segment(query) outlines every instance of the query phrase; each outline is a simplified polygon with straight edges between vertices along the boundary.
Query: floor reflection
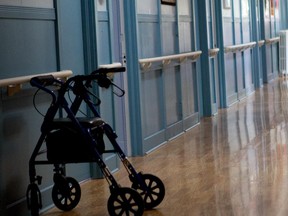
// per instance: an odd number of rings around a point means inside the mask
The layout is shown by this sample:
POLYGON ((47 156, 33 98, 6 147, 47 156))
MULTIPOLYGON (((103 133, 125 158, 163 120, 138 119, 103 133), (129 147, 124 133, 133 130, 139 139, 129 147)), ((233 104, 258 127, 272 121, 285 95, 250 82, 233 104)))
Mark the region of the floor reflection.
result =
MULTIPOLYGON (((162 179, 166 187, 166 197, 156 210, 146 211, 144 215, 148 216, 168 215, 185 216, 189 215, 250 216, 288 215, 288 193, 287 158, 288 124, 288 80, 281 79, 263 87, 242 101, 228 109, 220 110, 218 116, 211 118, 206 118, 202 120, 200 125, 192 129, 183 135, 165 145, 158 150, 144 157, 130 158, 137 170, 143 170, 144 173, 153 173, 162 179)), ((82 199, 77 207, 72 211, 67 213, 54 209, 45 214, 50 216, 81 215, 108 215, 106 205, 109 194, 108 186, 104 180, 95 180, 82 184, 82 199)), ((124 168, 115 175, 121 185, 130 186, 124 168)))
POLYGON ((252 96, 230 109, 221 113, 215 127, 218 135, 219 131, 226 130, 224 133, 228 137, 226 143, 213 142, 215 161, 221 161, 226 158, 224 163, 216 163, 216 172, 222 174, 226 179, 225 188, 215 189, 216 198, 216 202, 222 215, 254 215, 287 215, 287 209, 284 203, 287 199, 286 185, 287 179, 287 105, 288 98, 287 89, 287 81, 283 82, 276 82, 259 90, 252 96), (226 210, 221 203, 225 199, 231 206, 226 206, 227 212, 222 212, 226 210))

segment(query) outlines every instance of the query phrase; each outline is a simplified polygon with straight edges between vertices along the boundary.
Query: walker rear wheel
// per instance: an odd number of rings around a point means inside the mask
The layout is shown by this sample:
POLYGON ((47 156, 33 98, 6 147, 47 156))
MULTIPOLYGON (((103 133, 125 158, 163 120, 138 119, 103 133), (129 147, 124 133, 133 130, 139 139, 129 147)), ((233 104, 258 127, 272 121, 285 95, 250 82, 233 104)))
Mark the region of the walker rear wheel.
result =
POLYGON ((63 184, 54 184, 52 191, 52 199, 56 207, 64 211, 69 211, 76 207, 80 200, 81 196, 81 189, 79 184, 75 179, 70 177, 66 177, 65 180, 66 180, 65 185, 63 184))
POLYGON ((108 200, 108 210, 110 215, 113 216, 129 216, 133 215, 136 216, 140 216, 143 214, 144 210, 144 206, 143 201, 141 197, 134 189, 128 188, 119 188, 114 190, 113 190, 108 200))
POLYGON ((144 203, 145 209, 151 209, 155 207, 161 203, 164 198, 165 194, 165 187, 162 181, 157 177, 151 174, 139 174, 143 176, 142 177, 143 181, 146 186, 146 189, 141 187, 141 185, 137 182, 133 182, 132 187, 134 189, 140 194, 143 199, 144 203))

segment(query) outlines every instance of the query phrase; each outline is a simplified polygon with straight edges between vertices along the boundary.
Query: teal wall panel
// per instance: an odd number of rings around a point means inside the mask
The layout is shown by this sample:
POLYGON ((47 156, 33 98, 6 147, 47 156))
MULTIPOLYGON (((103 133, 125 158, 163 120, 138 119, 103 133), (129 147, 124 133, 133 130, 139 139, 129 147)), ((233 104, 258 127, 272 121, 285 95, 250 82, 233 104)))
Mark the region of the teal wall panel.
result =
POLYGON ((154 18, 148 20, 143 17, 144 16, 139 16, 139 32, 142 32, 139 36, 139 45, 141 49, 139 54, 140 58, 146 58, 158 56, 160 55, 159 42, 160 42, 159 37, 159 24, 157 20, 154 19, 158 17, 151 16, 154 18))
MULTIPOLYGON (((101 64, 107 64, 111 63, 111 50, 110 45, 111 47, 110 40, 110 36, 109 21, 104 19, 99 19, 98 22, 97 26, 98 46, 98 55, 97 57, 99 66, 101 64)), ((106 15, 108 14, 106 13, 105 13, 106 15)))
POLYGON ((226 93, 228 101, 228 104, 232 104, 232 103, 236 102, 237 98, 235 95, 237 92, 236 85, 235 72, 234 59, 234 55, 230 53, 229 53, 225 55, 225 67, 226 75, 225 73, 226 79, 226 93))
POLYGON ((180 86, 179 77, 180 76, 178 67, 172 68, 173 67, 169 68, 165 68, 164 71, 164 79, 165 85, 164 83, 165 88, 164 89, 165 93, 165 97, 166 107, 165 105, 166 113, 166 122, 167 126, 171 125, 178 122, 181 118, 181 113, 182 115, 180 108, 181 98, 179 98, 179 90, 180 86))
POLYGON ((194 35, 192 33, 191 24, 192 23, 188 22, 181 21, 179 24, 179 52, 187 52, 191 51, 193 47, 192 46, 192 42, 194 38, 194 35))
POLYGON ((242 24, 243 38, 243 43, 247 43, 251 42, 251 29, 250 22, 248 21, 243 20, 242 24))
POLYGON ((73 74, 79 74, 90 73, 84 70, 84 64, 83 42, 82 27, 82 22, 81 1, 77 0, 72 2, 68 0, 59 0, 58 3, 58 27, 57 31, 58 35, 58 43, 59 45, 58 50, 59 66, 60 70, 64 70, 71 69, 73 72, 73 74))
POLYGON ((137 11, 135 11, 139 14, 150 14, 148 15, 158 14, 158 2, 154 0, 148 0, 144 1, 140 0, 136 0, 137 4, 137 11))
POLYGON ((264 35, 265 39, 267 38, 271 38, 272 37, 271 33, 270 24, 270 20, 267 19, 266 18, 264 23, 265 25, 265 37, 264 35))
MULTIPOLYGON (((1 102, 1 132, 2 130, 1 145, 1 180, 1 209, 6 210, 0 215, 12 215, 14 213, 25 215, 24 212, 28 212, 25 199, 24 198, 28 184, 29 177, 28 172, 28 162, 38 138, 39 130, 43 117, 36 113, 36 112, 32 105, 32 93, 30 90, 26 90, 17 96, 9 97, 2 95, 1 102), (17 160, 11 160, 11 158, 17 158, 17 160)), ((52 170, 47 167, 43 167, 39 172, 39 174, 45 176, 41 188, 44 195, 51 184, 52 170)), ((37 107, 44 113, 51 99, 42 93, 37 99, 37 107)), ((51 201, 50 194, 49 199, 47 196, 43 196, 43 203, 46 207, 51 201)))
POLYGON ((272 60, 272 45, 268 45, 264 48, 266 48, 266 54, 265 58, 266 56, 265 62, 266 60, 266 66, 267 74, 268 82, 272 80, 274 77, 272 69, 273 69, 272 60))
POLYGON ((252 93, 255 89, 254 82, 255 84, 254 80, 252 66, 252 54, 254 54, 250 51, 252 50, 248 50, 244 52, 244 64, 245 78, 245 82, 247 94, 248 94, 252 93))
POLYGON ((273 66, 273 70, 272 68, 274 75, 275 73, 275 78, 278 75, 279 71, 279 48, 278 44, 274 44, 272 47, 272 54, 273 66))
POLYGON ((143 115, 142 113, 143 119, 143 136, 148 137, 164 129, 164 125, 163 122, 164 118, 163 113, 163 94, 161 88, 161 78, 162 70, 156 70, 154 71, 148 71, 141 74, 142 84, 142 99, 143 115))
POLYGON ((245 95, 245 78, 244 73, 245 73, 244 69, 245 69, 243 65, 242 53, 237 53, 235 54, 236 58, 235 57, 236 65, 236 69, 235 69, 237 74, 236 79, 237 81, 236 90, 238 94, 238 99, 242 99, 245 95))
POLYGON ((108 14, 105 12, 97 12, 100 14, 98 14, 97 33, 97 41, 98 39, 97 47, 98 51, 97 49, 98 57, 97 55, 98 63, 99 65, 104 64, 110 64, 111 62, 111 49, 110 30, 109 25, 108 14))
POLYGON ((57 70, 56 47, 54 23, 53 21, 31 20, 7 19, 9 18, 1 19, 0 17, 0 29, 5 30, 0 33, 0 47, 1 51, 0 56, 1 63, 0 68, 1 73, 0 78, 5 78, 30 74, 57 70), (18 64, 14 64, 16 60, 18 64))
POLYGON ((171 22, 163 21, 162 26, 162 34, 166 36, 162 38, 162 54, 165 55, 172 55, 176 53, 177 51, 176 46, 177 36, 176 26, 174 22, 171 22))
POLYGON ((234 33, 235 37, 234 35, 235 38, 234 41, 235 39, 234 43, 237 44, 241 44, 242 42, 242 26, 240 20, 238 20, 234 22, 234 33))
POLYGON ((231 45, 233 45, 233 31, 232 20, 230 19, 224 18, 223 21, 223 31, 225 31, 225 34, 223 34, 223 40, 224 46, 231 45))
POLYGON ((197 82, 196 79, 196 64, 194 63, 188 63, 190 62, 181 64, 181 74, 182 92, 182 96, 183 118, 188 118, 192 116, 197 113, 199 109, 197 105, 198 96, 197 89, 195 89, 195 86, 197 82))

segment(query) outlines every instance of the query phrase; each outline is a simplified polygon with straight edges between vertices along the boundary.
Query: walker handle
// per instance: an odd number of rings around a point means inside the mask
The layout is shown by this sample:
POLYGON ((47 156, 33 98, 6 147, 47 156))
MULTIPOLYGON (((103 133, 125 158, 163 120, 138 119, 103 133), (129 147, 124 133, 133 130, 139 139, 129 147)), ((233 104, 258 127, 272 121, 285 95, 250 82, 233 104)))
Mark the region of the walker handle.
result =
POLYGON ((45 86, 50 86, 54 84, 55 82, 60 83, 62 82, 56 79, 55 79, 53 75, 44 75, 42 76, 37 76, 30 79, 30 82, 31 86, 36 87, 51 95, 53 99, 52 103, 55 103, 57 98, 56 99, 56 94, 50 89, 45 86))
POLYGON ((126 71, 126 67, 120 66, 112 67, 108 67, 109 66, 105 67, 101 67, 97 69, 91 73, 92 75, 97 74, 106 74, 111 73, 124 72, 126 71))
POLYGON ((55 80, 54 76, 52 75, 46 75, 42 76, 38 76, 31 78, 30 82, 31 86, 40 88, 46 86, 50 86, 54 84, 55 80))

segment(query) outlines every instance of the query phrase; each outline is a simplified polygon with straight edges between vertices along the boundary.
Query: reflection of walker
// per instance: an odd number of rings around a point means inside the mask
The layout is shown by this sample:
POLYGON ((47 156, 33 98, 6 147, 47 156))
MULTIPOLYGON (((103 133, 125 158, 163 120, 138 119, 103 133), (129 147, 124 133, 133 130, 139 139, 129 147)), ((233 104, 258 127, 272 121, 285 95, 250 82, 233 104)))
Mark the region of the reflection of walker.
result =
POLYGON ((72 77, 65 82, 56 79, 52 76, 41 76, 32 78, 30 82, 32 86, 34 86, 46 92, 52 96, 52 102, 45 116, 41 129, 41 135, 34 150, 29 162, 29 171, 30 183, 27 190, 27 201, 32 216, 39 216, 39 210, 42 206, 41 201, 41 195, 38 185, 40 185, 42 177, 36 175, 36 165, 54 164, 54 185, 52 191, 52 198, 55 205, 61 210, 68 211, 76 207, 81 197, 81 189, 77 181, 73 178, 65 176, 65 164, 70 163, 97 162, 101 170, 109 185, 111 194, 108 200, 108 210, 110 215, 143 215, 144 208, 152 209, 161 203, 165 195, 165 188, 163 183, 156 175, 137 173, 121 149, 116 141, 117 135, 107 123, 101 119, 95 107, 100 104, 100 99, 98 104, 93 104, 90 96, 96 96, 87 89, 92 88, 92 81, 96 80, 100 87, 108 88, 111 85, 116 86, 121 93, 117 96, 124 96, 124 91, 114 84, 107 76, 107 72, 122 72, 126 69, 122 67, 116 67, 114 68, 102 68, 97 70, 89 75, 80 75, 72 77), (132 184, 131 188, 120 187, 102 159, 101 154, 112 152, 117 153, 128 173, 132 184), (76 115, 83 100, 92 112, 94 116, 93 118, 83 117, 76 117, 76 115), (47 160, 36 160, 37 156, 42 153, 41 148, 45 140, 47 148, 47 160), (65 96, 70 89, 73 92, 75 97, 70 107, 65 96), (106 136, 113 146, 113 150, 105 150, 104 135, 106 136), (56 114, 65 110, 68 118, 55 119, 56 114), (54 91, 57 86, 58 90, 57 96, 54 91))

